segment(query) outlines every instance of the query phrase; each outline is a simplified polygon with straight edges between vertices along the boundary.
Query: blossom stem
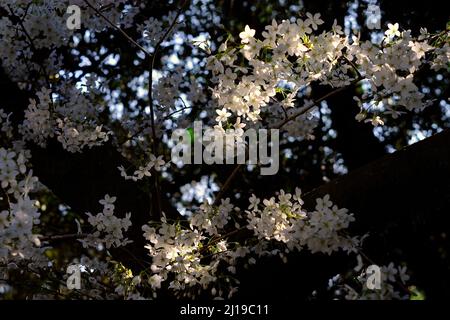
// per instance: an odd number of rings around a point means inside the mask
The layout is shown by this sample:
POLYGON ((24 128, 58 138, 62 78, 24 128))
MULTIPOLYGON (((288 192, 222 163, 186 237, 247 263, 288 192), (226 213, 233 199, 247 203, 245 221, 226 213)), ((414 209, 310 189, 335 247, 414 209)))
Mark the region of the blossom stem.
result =
POLYGON ((164 116, 164 120, 166 120, 170 118, 172 116, 178 113, 188 109, 192 109, 192 107, 191 107, 185 106, 187 107, 184 107, 180 109, 176 110, 169 114, 165 117, 164 116))

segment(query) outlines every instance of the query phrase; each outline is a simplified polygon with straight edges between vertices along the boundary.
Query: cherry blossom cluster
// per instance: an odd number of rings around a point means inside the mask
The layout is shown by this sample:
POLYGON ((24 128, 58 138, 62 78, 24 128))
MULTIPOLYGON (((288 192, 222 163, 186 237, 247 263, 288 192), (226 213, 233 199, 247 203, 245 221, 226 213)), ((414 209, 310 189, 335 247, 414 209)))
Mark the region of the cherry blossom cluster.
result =
POLYGON ((20 144, 16 144, 16 149, 10 149, 0 148, 0 203, 3 204, 0 210, 0 265, 9 265, 13 266, 24 262, 30 267, 38 267, 47 264, 47 260, 43 253, 46 249, 40 246, 41 244, 38 236, 35 232, 34 227, 40 223, 40 214, 36 201, 32 199, 30 193, 36 189, 38 180, 26 166, 30 157, 30 153, 20 148, 20 144))
POLYGON ((274 126, 282 120, 289 119, 291 123, 289 130, 291 134, 305 138, 315 126, 314 117, 309 114, 315 103, 307 100, 311 84, 316 82, 338 88, 358 83, 364 85, 364 93, 360 100, 361 112, 356 119, 360 121, 371 115, 368 121, 375 125, 384 123, 382 117, 390 114, 395 117, 402 113, 401 108, 417 111, 429 105, 429 101, 423 101, 424 96, 414 83, 414 74, 422 65, 429 64, 435 69, 448 67, 449 59, 448 42, 435 47, 430 44, 433 36, 423 31, 419 38, 413 38, 409 30, 400 32, 398 24, 390 24, 381 43, 377 44, 369 41, 361 43, 357 37, 350 39, 343 34, 341 27, 334 23, 331 31, 315 32, 323 22, 318 14, 313 15, 308 13, 306 19, 299 19, 295 21, 283 20, 280 24, 275 21, 266 27, 261 40, 255 37, 256 32, 247 25, 240 35, 240 43, 236 44, 226 42, 221 45, 217 53, 208 58, 208 66, 215 78, 216 84, 213 94, 219 104, 220 112, 228 116, 218 119, 218 125, 222 126, 232 114, 251 122, 263 121, 274 126), (303 100, 300 109, 296 100, 303 100), (301 128, 296 133, 294 128, 301 128))
POLYGON ((24 195, 28 195, 33 188, 38 178, 32 176, 32 171, 27 169, 26 165, 30 157, 30 153, 26 150, 22 149, 20 144, 16 144, 16 148, 10 149, 0 148, 0 176, 1 188, 8 194, 12 195, 17 199, 24 195))
POLYGON ((63 119, 57 119, 58 128, 57 135, 57 139, 63 146, 67 151, 74 152, 80 152, 85 146, 92 147, 101 145, 108 140, 108 132, 104 132, 101 125, 97 125, 93 122, 87 124, 94 128, 90 128, 79 124, 74 123, 67 118, 63 119))
POLYGON ((30 103, 25 111, 25 115, 23 124, 21 128, 21 133, 30 140, 41 146, 45 146, 47 139, 54 136, 54 125, 51 120, 50 106, 51 102, 51 90, 43 88, 38 92, 36 93, 38 100, 30 99, 30 103))
MULTIPOLYGON (((144 43, 148 46, 154 47, 163 37, 166 32, 175 19, 176 15, 176 12, 171 12, 165 16, 163 16, 161 20, 156 19, 153 17, 151 17, 142 23, 144 24, 138 24, 137 29, 142 35, 142 39, 144 43)), ((170 32, 175 33, 179 27, 179 25, 175 24, 170 32)))
POLYGON ((255 122, 266 118, 274 121, 277 116, 285 115, 287 109, 293 108, 296 98, 312 81, 319 80, 325 84, 333 82, 340 86, 346 85, 350 78, 346 77, 344 82, 338 78, 346 70, 341 70, 338 63, 347 40, 339 35, 340 29, 335 27, 332 32, 324 33, 317 36, 312 35, 313 30, 317 30, 319 25, 323 23, 318 14, 314 15, 309 14, 306 20, 299 19, 295 22, 284 20, 280 25, 274 20, 263 33, 263 41, 255 38, 255 31, 247 26, 240 35, 241 43, 234 46, 227 43, 222 44, 217 54, 208 58, 208 64, 210 69, 216 77, 217 85, 213 92, 219 104, 238 116, 242 116, 245 120, 255 122))
POLYGON ((349 253, 354 251, 361 245, 358 236, 351 239, 339 233, 347 228, 354 219, 353 215, 348 213, 348 209, 342 208, 340 209, 330 201, 329 194, 322 198, 317 199, 315 211, 308 213, 302 208, 303 202, 301 198, 301 191, 297 188, 296 193, 292 195, 281 190, 277 200, 275 197, 263 200, 261 205, 260 200, 253 195, 250 199, 250 205, 247 214, 248 228, 253 231, 258 240, 274 240, 285 243, 289 250, 301 250, 304 246, 313 253, 320 252, 330 254, 333 252, 341 249, 349 253))
POLYGON ((448 64, 450 60, 450 45, 447 41, 441 48, 437 48, 435 52, 435 57, 433 61, 431 66, 432 70, 437 71, 441 70, 442 69, 448 69, 448 64))
POLYGON ((102 144, 108 140, 110 132, 102 131, 102 125, 97 125, 95 112, 90 111, 92 108, 88 99, 81 94, 73 94, 72 89, 68 100, 63 103, 53 101, 51 97, 52 93, 50 89, 42 88, 41 91, 37 92, 38 102, 34 99, 30 99, 30 103, 25 113, 25 118, 21 128, 21 132, 26 140, 31 140, 43 147, 46 145, 47 139, 55 136, 65 149, 71 152, 79 152, 85 147, 91 148, 102 144), (59 114, 59 117, 54 116, 59 114))
MULTIPOLYGON (((66 273, 58 274, 56 269, 48 268, 52 265, 45 253, 49 249, 48 240, 43 240, 42 236, 36 233, 36 228, 40 223, 41 214, 39 201, 32 199, 32 193, 38 190, 37 179, 27 167, 30 156, 30 152, 22 148, 22 143, 15 143, 13 149, 0 148, 0 203, 2 210, 0 210, 0 269, 1 279, 7 283, 0 283, 5 293, 15 287, 7 284, 11 274, 20 269, 28 274, 37 274, 43 281, 42 286, 46 287, 55 281, 59 282, 66 273)), ((79 292, 69 291, 65 285, 60 285, 60 291, 55 293, 40 293, 33 296, 34 299, 55 298, 63 296, 84 299, 88 298, 109 299, 123 298, 128 299, 141 299, 140 295, 134 288, 137 283, 136 279, 130 278, 130 271, 117 263, 101 261, 84 257, 78 262, 87 280, 84 287, 79 292), (114 284, 113 291, 104 281, 106 276, 114 284)), ((130 241, 123 237, 123 233, 127 231, 131 224, 129 213, 122 220, 113 215, 115 198, 107 195, 100 202, 103 206, 103 211, 95 216, 88 213, 88 222, 96 229, 84 239, 81 230, 79 235, 81 243, 87 247, 93 246, 97 248, 101 245, 107 248, 127 245, 130 241)))
POLYGON ((91 233, 84 238, 79 240, 83 245, 85 247, 99 247, 99 245, 103 245, 107 248, 124 246, 131 242, 131 241, 124 237, 124 234, 132 224, 130 220, 131 213, 127 213, 124 218, 119 218, 114 215, 114 208, 115 210, 114 202, 116 201, 116 197, 111 197, 105 194, 105 198, 98 202, 103 205, 103 211, 94 216, 90 212, 86 213, 89 223, 94 229, 93 233, 91 233))
MULTIPOLYGON (((360 73, 366 80, 365 82, 369 87, 363 95, 362 100, 365 104, 361 103, 362 115, 372 111, 380 115, 383 113, 396 118, 402 113, 401 108, 411 111, 418 111, 422 110, 429 105, 430 101, 423 101, 424 95, 414 83, 414 74, 423 64, 427 63, 426 55, 435 48, 428 44, 427 39, 418 41, 411 36, 411 31, 405 31, 401 33, 398 30, 398 24, 391 25, 381 45, 374 44, 368 41, 361 44, 357 38, 349 47, 347 58, 350 60, 354 60, 360 73)), ((358 120, 365 118, 360 116, 358 120)))
MULTIPOLYGON (((2 57, 2 65, 9 75, 20 84, 24 85, 30 80, 25 77, 33 71, 46 77, 57 72, 62 58, 54 51, 64 45, 69 45, 69 41, 75 32, 66 27, 66 11, 69 5, 77 4, 89 13, 81 20, 84 26, 103 30, 104 26, 92 11, 88 10, 84 1, 53 0, 43 1, 25 1, 5 0, 0 3, 0 7, 8 13, 11 17, 1 17, 0 22, 0 53, 2 57), (40 63, 36 62, 33 58, 37 50, 49 50, 48 56, 40 63), (20 19, 22 23, 17 23, 13 17, 20 19)), ((125 1, 115 1, 116 5, 103 13, 113 21, 120 20, 121 16, 120 4, 125 1)), ((97 0, 91 2, 100 4, 97 0)), ((126 19, 122 19, 124 23, 126 19)))
POLYGON ((220 205, 214 206, 204 203, 189 219, 189 226, 184 226, 180 223, 170 223, 164 218, 160 227, 143 225, 144 236, 149 243, 146 247, 152 259, 151 271, 154 273, 148 280, 153 289, 160 289, 165 281, 169 282, 167 287, 180 296, 195 296, 199 289, 210 289, 213 294, 222 297, 229 297, 237 290, 238 280, 233 278, 239 261, 245 261, 249 264, 256 264, 257 257, 278 255, 285 260, 288 252, 305 248, 312 253, 321 252, 330 254, 332 251, 343 250, 349 253, 356 251, 361 243, 359 237, 349 238, 342 233, 355 218, 344 209, 339 209, 333 205, 328 196, 317 200, 315 211, 307 212, 303 207, 300 188, 295 194, 285 193, 282 189, 277 198, 273 198, 261 200, 253 195, 250 199, 249 209, 242 213, 240 209, 231 204, 229 199, 222 200, 220 205), (238 235, 247 232, 244 242, 238 235), (226 279, 225 283, 218 282, 219 278, 226 279))
MULTIPOLYGON (((12 15, 23 20, 22 24, 14 23, 12 18, 4 16, 0 20, 0 53, 2 57, 2 66, 12 77, 20 83, 24 83, 28 80, 25 75, 29 74, 29 72, 42 72, 41 67, 38 63, 31 61, 34 54, 33 50, 39 50, 43 48, 57 48, 67 42, 70 32, 65 26, 65 20, 61 18, 57 19, 57 12, 65 12, 68 2, 51 0, 52 1, 41 1, 31 2, 26 0, 22 1, 5 0, 1 2, 0 7, 7 12, 12 15), (42 19, 43 16, 56 18, 42 19)), ((49 54, 46 65, 51 65, 51 58, 49 54)))

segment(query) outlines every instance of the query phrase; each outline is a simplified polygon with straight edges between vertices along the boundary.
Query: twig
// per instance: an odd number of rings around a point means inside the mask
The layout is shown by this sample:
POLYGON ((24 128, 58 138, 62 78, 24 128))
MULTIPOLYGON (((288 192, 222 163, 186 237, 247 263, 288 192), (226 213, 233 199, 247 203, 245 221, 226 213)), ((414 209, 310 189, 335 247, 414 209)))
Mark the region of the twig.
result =
POLYGON ((11 204, 10 199, 8 194, 4 188, 0 188, 4 194, 6 202, 7 202, 9 214, 11 215, 11 204))
POLYGON ((142 267, 145 269, 148 268, 143 264, 148 262, 138 258, 129 250, 125 247, 119 247, 119 249, 120 249, 126 253, 132 258, 142 267))
POLYGON ((357 83, 363 79, 362 77, 358 77, 357 79, 353 80, 350 84, 350 85, 338 88, 326 94, 320 98, 316 100, 314 100, 310 107, 308 107, 299 111, 295 113, 283 120, 281 122, 274 126, 274 129, 281 129, 284 125, 302 115, 309 111, 318 104, 332 96, 336 94, 346 90, 357 83))
POLYGON ((358 77, 358 78, 362 79, 363 78, 360 71, 359 70, 355 64, 351 61, 344 55, 341 57, 353 68, 356 73, 358 77))
POLYGON ((242 227, 231 231, 227 233, 216 238, 212 238, 210 242, 205 246, 201 248, 199 252, 203 252, 210 248, 210 247, 231 236, 239 232, 246 229, 242 227))
POLYGON ((242 166, 242 164, 238 164, 234 169, 223 185, 215 199, 214 204, 214 205, 218 205, 223 196, 228 189, 232 181, 236 176, 242 166))
POLYGON ((72 234, 57 235, 47 236, 43 236, 39 237, 39 240, 42 241, 54 241, 72 239, 80 239, 85 238, 89 236, 88 234, 81 234, 76 233, 72 234))
POLYGON ((167 120, 168 119, 172 116, 175 115, 175 114, 188 109, 192 109, 193 108, 192 106, 190 107, 186 106, 182 108, 174 111, 166 116, 166 117, 163 118, 163 120, 167 120))
POLYGON ((136 46, 138 48, 148 57, 152 55, 148 52, 149 51, 140 45, 125 32, 125 31, 115 24, 108 18, 99 10, 87 0, 83 0, 87 5, 89 7, 92 9, 102 18, 111 26, 116 30, 126 39, 132 44, 136 46))
MULTIPOLYGON (((172 116, 175 115, 175 114, 188 109, 192 109, 195 107, 191 106, 186 106, 186 105, 183 100, 179 97, 180 101, 182 101, 183 105, 183 107, 170 113, 161 120, 163 121, 168 119, 172 116)), ((126 138, 126 139, 122 144, 135 138, 140 134, 144 133, 142 132, 147 128, 142 128, 130 136, 126 138)))

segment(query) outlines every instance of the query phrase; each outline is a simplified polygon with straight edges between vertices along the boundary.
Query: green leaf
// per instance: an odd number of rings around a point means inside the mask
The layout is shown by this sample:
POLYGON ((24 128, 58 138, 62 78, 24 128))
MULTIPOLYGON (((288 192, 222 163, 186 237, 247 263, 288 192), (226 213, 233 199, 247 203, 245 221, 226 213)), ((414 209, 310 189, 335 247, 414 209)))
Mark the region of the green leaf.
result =
POLYGON ((191 143, 194 143, 194 137, 195 139, 194 133, 194 129, 192 128, 187 128, 186 130, 188 133, 189 134, 191 143))
POLYGON ((410 286, 409 289, 411 293, 410 300, 425 300, 425 294, 424 292, 419 290, 416 286, 410 286))

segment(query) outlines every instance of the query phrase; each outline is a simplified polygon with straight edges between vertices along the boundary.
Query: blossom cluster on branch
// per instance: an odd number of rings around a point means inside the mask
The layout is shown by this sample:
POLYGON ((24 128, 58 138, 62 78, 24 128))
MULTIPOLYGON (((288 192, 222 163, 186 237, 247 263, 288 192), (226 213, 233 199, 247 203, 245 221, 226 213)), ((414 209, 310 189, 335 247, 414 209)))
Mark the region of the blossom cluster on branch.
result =
POLYGON ((151 269, 153 273, 148 280, 153 289, 160 289, 164 282, 169 281, 168 288, 173 290, 178 295, 190 297, 197 295, 199 288, 212 290, 214 296, 221 298, 230 297, 236 292, 239 281, 235 277, 236 271, 240 264, 255 264, 261 256, 279 256, 286 262, 288 252, 306 250, 312 253, 323 253, 330 254, 335 251, 342 250, 350 253, 358 251, 362 242, 360 237, 349 238, 343 233, 355 218, 345 209, 340 209, 331 202, 329 196, 317 200, 315 211, 308 212, 304 209, 300 189, 297 189, 295 194, 285 193, 282 189, 277 197, 262 200, 253 195, 249 200, 249 208, 243 212, 232 204, 229 198, 222 200, 220 205, 214 206, 205 203, 190 217, 186 226, 179 222, 170 223, 164 218, 160 226, 143 225, 144 236, 149 242, 147 248, 152 259, 151 269))
POLYGON ((37 189, 37 184, 38 180, 26 166, 30 158, 30 153, 22 149, 19 143, 15 149, 10 149, 0 148, 0 202, 5 204, 0 211, 0 264, 6 266, 13 267, 24 263, 31 268, 38 268, 47 266, 48 261, 44 254, 46 247, 42 246, 38 234, 35 233, 35 227, 40 224, 40 217, 41 213, 38 209, 36 201, 31 198, 31 193, 37 189))
POLYGON ((225 116, 218 118, 218 127, 222 128, 232 114, 252 123, 263 121, 275 127, 280 123, 288 126, 289 135, 308 137, 317 123, 313 115, 315 101, 310 101, 307 94, 308 88, 314 83, 339 88, 360 83, 365 90, 361 98, 356 97, 360 103, 361 111, 356 120, 360 121, 366 118, 375 125, 383 124, 383 118, 389 115, 395 118, 406 110, 413 111, 422 110, 431 103, 423 100, 424 95, 414 83, 414 74, 421 68, 427 65, 436 70, 447 68, 450 57, 450 48, 448 43, 439 43, 423 28, 419 37, 415 39, 409 29, 400 33, 398 24, 389 27, 381 43, 363 42, 356 37, 349 39, 335 22, 330 31, 317 32, 323 22, 318 15, 307 14, 308 19, 285 20, 278 24, 274 19, 271 25, 266 26, 261 39, 255 37, 256 31, 247 26, 240 36, 240 43, 226 42, 221 45, 216 54, 208 58, 208 65, 216 80, 217 85, 214 89, 214 95, 225 116), (301 108, 296 107, 296 100, 304 101, 301 108))
POLYGON ((117 218, 114 213, 116 197, 111 197, 105 194, 105 198, 98 202, 103 205, 103 210, 95 216, 88 212, 88 221, 90 225, 94 227, 94 232, 89 234, 86 238, 78 240, 83 244, 84 247, 97 247, 103 243, 108 250, 112 246, 116 247, 125 246, 131 241, 123 237, 123 232, 126 232, 132 224, 130 220, 131 214, 127 213, 124 218, 117 218))

